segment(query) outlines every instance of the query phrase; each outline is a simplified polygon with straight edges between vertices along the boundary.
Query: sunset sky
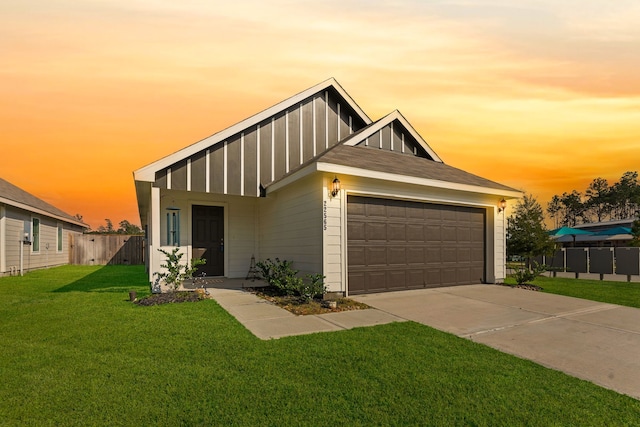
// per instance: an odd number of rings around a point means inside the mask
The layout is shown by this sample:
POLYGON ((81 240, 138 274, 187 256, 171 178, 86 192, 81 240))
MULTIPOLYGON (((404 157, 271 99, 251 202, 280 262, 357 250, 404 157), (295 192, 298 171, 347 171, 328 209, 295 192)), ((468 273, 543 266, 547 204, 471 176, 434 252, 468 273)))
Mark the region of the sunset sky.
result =
POLYGON ((575 189, 583 191, 596 176, 616 182, 624 172, 640 170, 640 2, 627 0, 551 0, 387 1, 345 0, 324 1, 90 0, 3 0, 0 4, 0 177, 72 214, 79 213, 95 229, 109 217, 115 224, 124 219, 139 224, 132 171, 235 123, 328 78, 335 77, 373 121, 398 108, 439 155, 448 164, 533 194, 545 205, 552 195, 575 189))

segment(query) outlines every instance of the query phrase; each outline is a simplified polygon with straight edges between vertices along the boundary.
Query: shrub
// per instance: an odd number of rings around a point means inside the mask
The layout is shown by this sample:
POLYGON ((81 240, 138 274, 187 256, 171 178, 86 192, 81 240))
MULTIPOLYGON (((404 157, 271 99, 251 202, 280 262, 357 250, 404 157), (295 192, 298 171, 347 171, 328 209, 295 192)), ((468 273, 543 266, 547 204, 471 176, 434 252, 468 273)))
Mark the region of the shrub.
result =
POLYGON ((299 296, 306 301, 308 301, 316 297, 324 295, 326 288, 324 285, 324 276, 320 274, 310 274, 306 276, 307 281, 297 276, 298 272, 291 267, 293 262, 276 258, 275 261, 269 259, 256 263, 256 266, 259 270, 263 279, 271 286, 278 290, 279 293, 289 296, 299 296))
POLYGON ((514 277, 518 286, 534 280, 538 276, 546 270, 546 265, 541 265, 534 260, 531 268, 525 265, 517 268, 514 277))
POLYGON ((179 252, 180 248, 174 248, 170 253, 162 249, 157 249, 166 256, 165 264, 159 266, 165 270, 161 272, 155 272, 154 275, 156 278, 154 285, 152 288, 152 292, 156 293, 160 291, 160 282, 163 281, 169 286, 171 291, 176 291, 184 280, 191 279, 198 266, 206 263, 206 259, 196 258, 192 259, 189 264, 181 263, 181 258, 185 255, 179 252))

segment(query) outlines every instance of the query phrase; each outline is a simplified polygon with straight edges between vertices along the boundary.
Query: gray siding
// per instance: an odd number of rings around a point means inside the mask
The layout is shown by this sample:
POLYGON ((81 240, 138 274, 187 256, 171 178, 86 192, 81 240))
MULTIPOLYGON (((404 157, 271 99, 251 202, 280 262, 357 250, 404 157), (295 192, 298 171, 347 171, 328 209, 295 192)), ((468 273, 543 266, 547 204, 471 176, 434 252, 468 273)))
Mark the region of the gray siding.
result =
POLYGON ((165 189, 183 190, 258 197, 260 193, 260 188, 296 169, 303 163, 313 158, 351 134, 363 128, 366 124, 332 88, 314 95, 264 121, 212 146, 157 173, 154 186, 165 189))
POLYGON ((19 272, 20 264, 20 247, 23 249, 23 261, 22 265, 25 272, 31 270, 61 265, 69 263, 69 256, 70 234, 82 234, 81 227, 70 224, 39 214, 33 214, 29 211, 6 205, 5 211, 4 228, 5 235, 0 238, 0 242, 4 242, 4 246, 0 252, 4 258, 4 271, 0 271, 0 275, 7 275, 13 272, 19 272), (33 216, 40 219, 40 251, 33 252, 33 245, 22 245, 25 221, 31 222, 33 216), (62 238, 62 250, 58 252, 58 227, 59 223, 63 227, 62 238))
POLYGON ((364 142, 357 145, 364 145, 368 147, 412 155, 433 160, 420 144, 416 140, 404 127, 399 121, 395 120, 377 132, 368 137, 364 142))

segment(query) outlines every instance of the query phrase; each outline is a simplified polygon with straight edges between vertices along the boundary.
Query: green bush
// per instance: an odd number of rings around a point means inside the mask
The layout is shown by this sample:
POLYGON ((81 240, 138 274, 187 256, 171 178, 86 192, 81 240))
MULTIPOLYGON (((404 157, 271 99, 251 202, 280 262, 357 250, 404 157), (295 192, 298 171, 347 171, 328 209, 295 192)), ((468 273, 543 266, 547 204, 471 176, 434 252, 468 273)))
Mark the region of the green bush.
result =
POLYGON ((183 253, 179 253, 180 248, 175 248, 170 252, 160 249, 157 250, 166 256, 165 264, 161 264, 161 268, 165 269, 165 271, 153 273, 156 279, 152 289, 154 293, 160 292, 160 282, 162 281, 168 285, 172 291, 176 291, 180 286, 183 281, 192 278, 198 266, 206 263, 205 259, 196 258, 192 259, 188 265, 181 263, 181 259, 184 255, 183 253))
POLYGON ((282 295, 293 296, 298 296, 307 301, 317 297, 321 297, 327 291, 323 281, 325 276, 318 274, 308 274, 306 277, 307 281, 297 276, 298 272, 291 267, 293 262, 276 258, 275 261, 269 259, 256 263, 256 266, 259 270, 263 279, 271 286, 278 290, 282 295))
POLYGON ((531 268, 525 265, 526 266, 517 267, 514 277, 518 286, 532 281, 542 273, 547 270, 545 265, 541 265, 534 260, 531 268))

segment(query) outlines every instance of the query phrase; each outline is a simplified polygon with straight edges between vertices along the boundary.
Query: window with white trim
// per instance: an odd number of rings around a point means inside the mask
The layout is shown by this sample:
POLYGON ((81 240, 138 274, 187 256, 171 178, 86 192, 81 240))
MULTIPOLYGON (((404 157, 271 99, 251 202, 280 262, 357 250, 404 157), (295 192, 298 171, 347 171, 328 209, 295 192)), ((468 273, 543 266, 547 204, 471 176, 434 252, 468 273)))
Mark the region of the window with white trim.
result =
POLYGON ((172 210, 167 213, 167 246, 180 246, 180 210, 172 210))
POLYGON ((57 252, 62 252, 63 250, 63 228, 62 224, 58 223, 57 226, 57 252))
POLYGON ((33 217, 32 220, 32 252, 39 252, 40 250, 40 219, 38 218, 33 217))

